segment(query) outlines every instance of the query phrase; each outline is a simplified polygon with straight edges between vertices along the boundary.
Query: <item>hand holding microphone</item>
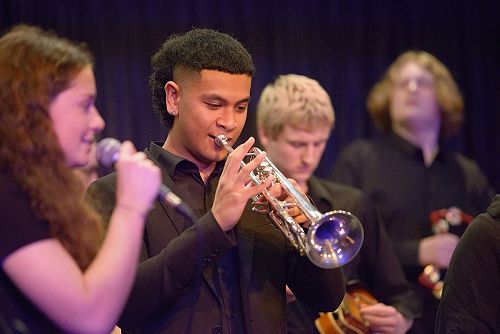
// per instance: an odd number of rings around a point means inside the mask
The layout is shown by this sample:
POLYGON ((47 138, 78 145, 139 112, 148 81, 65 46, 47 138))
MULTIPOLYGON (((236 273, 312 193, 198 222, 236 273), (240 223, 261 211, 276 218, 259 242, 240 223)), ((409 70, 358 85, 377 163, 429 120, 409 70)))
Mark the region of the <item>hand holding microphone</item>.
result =
POLYGON ((159 188, 161 175, 158 167, 148 160, 143 152, 137 152, 131 142, 126 141, 118 147, 119 158, 114 165, 117 171, 116 206, 126 207, 134 210, 146 217, 151 207, 159 188))
POLYGON ((178 212, 193 222, 197 220, 190 207, 183 203, 181 199, 166 186, 160 183, 161 175, 160 170, 151 160, 147 159, 143 152, 136 152, 132 144, 127 141, 122 144, 117 140, 113 138, 105 138, 98 143, 96 149, 96 154, 98 162, 102 165, 108 167, 114 166, 117 171, 117 205, 121 203, 130 207, 145 206, 143 210, 145 215, 147 214, 155 197, 164 203, 174 208, 178 212))
POLYGON ((132 143, 127 141, 122 144, 114 138, 106 138, 98 143, 96 147, 96 158, 101 165, 108 167, 115 167, 117 171, 116 205, 130 209, 145 217, 149 211, 160 186, 160 169, 148 160, 143 152, 137 152, 132 143))

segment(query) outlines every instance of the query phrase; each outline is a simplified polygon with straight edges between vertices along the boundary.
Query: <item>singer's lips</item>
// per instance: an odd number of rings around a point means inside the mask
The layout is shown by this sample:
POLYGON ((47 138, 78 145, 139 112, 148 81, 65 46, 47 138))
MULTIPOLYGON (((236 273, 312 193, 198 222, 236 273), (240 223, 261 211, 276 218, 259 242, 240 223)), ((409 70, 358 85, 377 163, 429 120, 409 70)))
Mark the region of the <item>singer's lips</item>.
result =
POLYGON ((82 142, 89 144, 92 144, 94 141, 95 140, 94 137, 90 137, 90 138, 83 137, 82 140, 82 142))

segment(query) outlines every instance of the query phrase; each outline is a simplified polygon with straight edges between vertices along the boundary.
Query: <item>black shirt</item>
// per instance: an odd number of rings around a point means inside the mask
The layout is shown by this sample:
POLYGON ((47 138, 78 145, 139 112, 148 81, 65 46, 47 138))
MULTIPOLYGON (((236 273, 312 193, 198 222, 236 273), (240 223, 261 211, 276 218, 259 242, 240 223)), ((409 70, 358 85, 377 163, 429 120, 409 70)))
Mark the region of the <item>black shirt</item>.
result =
MULTIPOLYGON (((455 206, 473 216, 485 210, 494 194, 485 177, 475 162, 457 153, 440 151, 431 166, 426 166, 420 149, 392 133, 370 141, 364 140, 357 140, 342 151, 334 166, 332 173, 333 180, 351 185, 362 190, 367 194, 378 209, 389 236, 392 241, 409 281, 418 285, 417 279, 423 268, 418 264, 418 249, 420 240, 433 234, 429 217, 430 213, 434 210, 455 206)), ((422 321, 431 324, 429 328, 433 328, 433 320, 437 307, 437 302, 428 289, 421 289, 430 318, 422 321)))
MULTIPOLYGON (((33 242, 51 238, 49 222, 38 219, 31 207, 30 199, 27 193, 20 188, 15 182, 12 175, 0 172, 0 210, 2 217, 0 221, 0 264, 3 264, 4 259, 13 252, 33 242)), ((0 273, 0 333, 64 333, 23 294, 1 268, 0 273)), ((30 267, 25 269, 29 271, 30 267)))
MULTIPOLYGON (((152 155, 159 164, 163 172, 167 172, 174 182, 171 189, 190 206, 196 216, 200 217, 209 211, 212 207, 219 177, 224 165, 224 161, 217 162, 216 167, 205 182, 202 179, 197 166, 193 163, 177 156, 163 149, 160 142, 153 142, 147 152, 152 155)), ((222 303, 222 307, 224 315, 223 322, 223 333, 244 333, 244 321, 241 303, 239 281, 237 266, 236 248, 235 247, 216 261, 216 265, 206 269, 211 271, 211 276, 217 289, 217 293, 222 303)), ((236 244, 235 234, 233 230, 227 232, 227 236, 236 244)), ((192 225, 185 225, 185 229, 192 225)))

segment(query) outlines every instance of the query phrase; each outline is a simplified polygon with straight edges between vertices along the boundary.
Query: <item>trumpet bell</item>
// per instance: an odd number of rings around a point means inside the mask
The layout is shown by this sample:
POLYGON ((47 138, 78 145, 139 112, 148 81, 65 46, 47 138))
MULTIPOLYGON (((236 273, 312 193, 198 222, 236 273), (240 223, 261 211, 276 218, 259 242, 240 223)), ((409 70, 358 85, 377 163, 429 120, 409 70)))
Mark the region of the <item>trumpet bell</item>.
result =
POLYGON ((359 219, 348 211, 340 210, 335 210, 324 214, 314 223, 309 228, 307 233, 306 254, 311 261, 317 266, 328 269, 340 267, 346 264, 354 258, 360 250, 364 236, 363 228, 359 219))

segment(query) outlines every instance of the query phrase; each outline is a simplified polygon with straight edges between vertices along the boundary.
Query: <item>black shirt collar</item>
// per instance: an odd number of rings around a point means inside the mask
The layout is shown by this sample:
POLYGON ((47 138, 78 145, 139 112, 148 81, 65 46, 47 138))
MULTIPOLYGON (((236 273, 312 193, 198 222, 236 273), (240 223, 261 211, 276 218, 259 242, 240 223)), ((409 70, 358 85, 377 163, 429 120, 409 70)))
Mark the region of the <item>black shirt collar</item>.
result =
MULTIPOLYGON (((167 173, 172 178, 176 172, 183 172, 188 173, 199 174, 199 170, 196 164, 188 160, 178 156, 162 148, 163 142, 151 142, 149 149, 146 149, 146 152, 150 154, 153 158, 159 165, 163 171, 167 173)), ((214 170, 211 175, 213 176, 220 174, 225 164, 225 160, 217 162, 214 170)))
MULTIPOLYGON (((390 147, 392 147, 404 155, 415 158, 423 159, 423 153, 421 149, 393 132, 388 135, 384 136, 382 140, 386 142, 390 147)), ((435 160, 441 160, 443 155, 441 149, 436 156, 435 160)))
POLYGON ((333 207, 333 203, 329 202, 331 197, 328 191, 317 177, 312 174, 307 182, 308 184, 308 196, 312 201, 314 206, 321 212, 327 207, 333 207))

